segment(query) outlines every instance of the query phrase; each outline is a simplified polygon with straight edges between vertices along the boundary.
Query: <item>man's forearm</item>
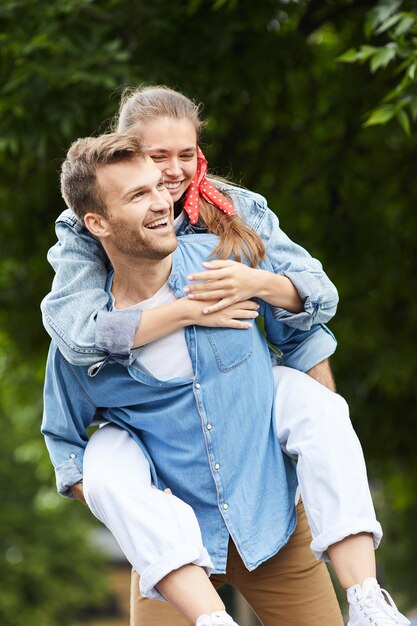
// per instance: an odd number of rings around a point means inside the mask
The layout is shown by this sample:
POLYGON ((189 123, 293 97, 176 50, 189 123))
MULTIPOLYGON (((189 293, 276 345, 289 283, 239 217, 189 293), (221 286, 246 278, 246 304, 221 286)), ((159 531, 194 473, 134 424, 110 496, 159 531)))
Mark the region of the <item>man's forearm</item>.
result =
POLYGON ((334 377, 331 368, 329 359, 326 359, 306 372, 307 374, 332 391, 336 392, 336 385, 334 377))

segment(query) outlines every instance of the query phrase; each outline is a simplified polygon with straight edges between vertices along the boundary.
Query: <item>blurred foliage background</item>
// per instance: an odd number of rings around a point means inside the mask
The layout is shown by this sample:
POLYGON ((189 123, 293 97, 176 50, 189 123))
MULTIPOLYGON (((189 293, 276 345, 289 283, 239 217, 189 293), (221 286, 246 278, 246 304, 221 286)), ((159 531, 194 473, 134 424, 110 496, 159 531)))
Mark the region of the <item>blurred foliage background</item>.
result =
POLYGON ((203 145, 213 169, 267 196, 271 208, 279 215, 283 229, 323 262, 340 291, 341 303, 332 327, 340 343, 333 361, 339 390, 350 402, 353 420, 364 447, 378 511, 387 535, 379 554, 382 578, 405 608, 415 605, 417 488, 416 422, 417 369, 416 344, 417 311, 416 288, 417 184, 416 180, 417 52, 417 3, 412 1, 320 0, 157 0, 2 0, 0 10, 0 409, 3 449, 0 461, 0 622, 5 626, 66 626, 85 605, 104 602, 105 583, 100 574, 100 558, 85 540, 94 522, 82 507, 55 496, 52 473, 39 432, 43 375, 48 339, 40 324, 39 303, 53 278, 44 256, 54 241, 54 219, 64 207, 57 188, 60 163, 72 139, 105 129, 124 86, 145 83, 165 83, 204 103, 207 126, 203 145))

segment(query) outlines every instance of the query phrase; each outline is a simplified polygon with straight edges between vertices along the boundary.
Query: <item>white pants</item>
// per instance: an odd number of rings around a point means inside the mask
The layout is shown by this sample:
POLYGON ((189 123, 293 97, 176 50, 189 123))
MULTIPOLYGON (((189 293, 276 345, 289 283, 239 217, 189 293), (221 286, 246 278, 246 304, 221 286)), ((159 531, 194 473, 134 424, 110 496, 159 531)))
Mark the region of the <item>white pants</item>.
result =
MULTIPOLYGON (((326 558, 327 547, 350 535, 365 531, 372 534, 377 548, 382 536, 382 530, 376 519, 368 484, 364 459, 359 441, 350 422, 348 407, 344 399, 326 388, 308 376, 292 369, 280 366, 273 368, 276 394, 275 419, 280 445, 287 454, 298 459, 297 472, 300 490, 313 536, 311 547, 317 558, 326 558)), ((212 569, 211 559, 203 545, 198 522, 191 508, 177 497, 152 488, 149 465, 141 449, 127 432, 110 424, 96 431, 88 443, 84 459, 84 496, 92 513, 110 529, 127 558, 140 575, 141 592, 144 597, 162 598, 154 586, 167 574, 185 564, 193 563, 204 567, 209 574, 212 569)))

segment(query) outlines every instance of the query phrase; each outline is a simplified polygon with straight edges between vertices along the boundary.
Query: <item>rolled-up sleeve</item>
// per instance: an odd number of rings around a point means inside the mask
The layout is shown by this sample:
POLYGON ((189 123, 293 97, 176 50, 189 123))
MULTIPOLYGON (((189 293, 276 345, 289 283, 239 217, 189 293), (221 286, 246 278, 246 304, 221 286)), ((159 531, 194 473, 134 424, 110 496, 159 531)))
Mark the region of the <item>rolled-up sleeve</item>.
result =
POLYGON ((100 243, 83 227, 72 212, 67 210, 58 218, 56 225, 57 243, 48 251, 48 260, 56 272, 51 291, 41 302, 42 319, 46 330, 68 361, 75 365, 91 365, 107 355, 95 346, 96 320, 98 311, 108 308, 109 296, 105 289, 108 274, 109 262, 100 243))
POLYGON ((102 310, 98 312, 96 322, 96 347, 110 356, 111 361, 120 363, 123 365, 130 365, 136 357, 136 350, 132 348, 134 341, 135 334, 139 327, 141 316, 141 311, 137 309, 128 309, 126 310, 111 310, 113 311, 102 310))
POLYGON ((227 185, 226 189, 233 199, 242 218, 261 238, 265 246, 270 267, 266 268, 278 275, 284 275, 293 283, 303 303, 303 310, 296 314, 279 307, 271 306, 271 310, 275 318, 301 330, 309 330, 314 324, 327 323, 335 314, 338 302, 338 293, 336 288, 324 271, 320 262, 314 258, 302 247, 291 240, 280 227, 278 217, 270 210, 264 197, 258 194, 245 190, 237 190, 227 185))
POLYGON ((93 372, 105 363, 117 362, 128 367, 136 357, 134 338, 140 323, 141 312, 136 310, 128 311, 109 310, 110 302, 107 286, 109 273, 112 268, 102 246, 79 221, 71 210, 66 210, 57 219, 55 228, 58 241, 48 252, 48 260, 55 271, 51 292, 44 298, 41 304, 42 317, 45 328, 68 362, 77 366, 91 366, 93 372))
POLYGON ((329 357, 335 352, 337 345, 336 339, 332 332, 323 324, 317 324, 313 326, 307 331, 302 330, 291 327, 275 318, 269 305, 265 305, 264 312, 264 323, 265 333, 267 340, 281 351, 282 355, 282 364, 304 372, 309 370, 329 357))
POLYGON ((275 318, 301 330, 309 330, 313 324, 326 323, 333 317, 336 311, 338 302, 338 293, 336 288, 324 271, 320 262, 314 258, 303 248, 291 240, 280 228, 277 216, 268 209, 261 226, 259 234, 266 245, 267 254, 274 273, 286 276, 294 285, 304 305, 304 310, 299 313, 292 313, 282 308, 271 306, 271 310, 275 318))

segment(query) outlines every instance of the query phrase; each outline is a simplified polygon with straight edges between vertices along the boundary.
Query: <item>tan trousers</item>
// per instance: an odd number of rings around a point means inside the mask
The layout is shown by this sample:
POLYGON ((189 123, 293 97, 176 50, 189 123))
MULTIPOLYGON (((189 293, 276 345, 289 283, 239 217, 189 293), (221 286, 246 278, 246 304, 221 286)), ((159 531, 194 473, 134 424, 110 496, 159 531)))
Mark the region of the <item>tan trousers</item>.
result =
MULTIPOLYGON (((210 580, 217 589, 227 582, 236 587, 246 599, 264 626, 343 626, 343 621, 334 590, 325 563, 316 560, 310 549, 311 535, 301 502, 298 506, 298 525, 287 545, 274 556, 251 572, 246 569, 232 541, 230 540, 226 574, 212 576, 210 580)), ((194 626, 174 609, 169 603, 142 598, 139 593, 139 578, 137 573, 133 570, 131 593, 131 626, 194 626)))

